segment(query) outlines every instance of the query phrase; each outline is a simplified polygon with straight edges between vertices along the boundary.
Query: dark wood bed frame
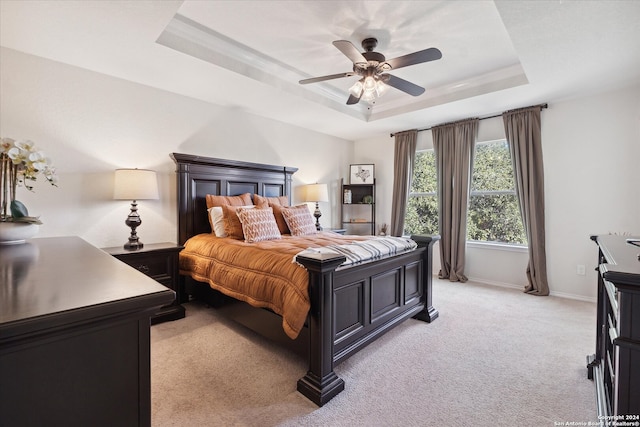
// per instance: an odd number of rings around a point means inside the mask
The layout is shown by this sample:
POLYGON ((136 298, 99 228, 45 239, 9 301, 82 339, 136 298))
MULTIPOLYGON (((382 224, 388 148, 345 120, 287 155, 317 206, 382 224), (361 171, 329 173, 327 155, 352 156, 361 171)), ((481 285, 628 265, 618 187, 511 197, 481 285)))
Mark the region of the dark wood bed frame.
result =
MULTIPOLYGON (((307 321, 308 335, 308 373, 297 382, 297 390, 321 407, 344 389, 344 381, 335 374, 333 367, 355 353, 401 322, 411 317, 428 322, 432 321, 439 315, 432 305, 432 246, 440 236, 411 236, 418 244, 418 248, 414 251, 349 267, 338 267, 345 260, 344 256, 316 254, 297 258, 309 272, 309 290, 311 306, 307 321)), ((258 194, 266 197, 287 196, 291 199, 291 183, 295 168, 226 160, 174 153, 171 157, 177 164, 178 243, 182 244, 193 235, 211 232, 206 209, 205 194, 234 195, 245 193, 258 194)), ((185 282, 190 281, 201 287, 211 288, 182 275, 180 289, 185 290, 185 282)), ((185 295, 179 295, 181 302, 185 301, 185 295)))

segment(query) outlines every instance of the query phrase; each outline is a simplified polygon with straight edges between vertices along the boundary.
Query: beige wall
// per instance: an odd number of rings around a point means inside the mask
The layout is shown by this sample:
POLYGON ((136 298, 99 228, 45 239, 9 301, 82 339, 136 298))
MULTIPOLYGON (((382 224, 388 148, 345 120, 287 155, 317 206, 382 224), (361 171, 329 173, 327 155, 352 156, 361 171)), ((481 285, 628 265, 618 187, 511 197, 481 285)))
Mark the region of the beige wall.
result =
MULTIPOLYGON (((129 210, 129 202, 111 200, 113 170, 120 167, 152 168, 159 172, 160 200, 139 202, 143 224, 138 231, 143 242, 176 241, 175 174, 169 153, 176 152, 298 167, 300 171, 294 175, 294 187, 307 183, 326 182, 331 185, 332 202, 321 204, 323 226, 339 226, 339 178, 347 176, 349 163, 372 163, 376 164, 377 194, 377 224, 389 223, 391 208, 393 141, 387 133, 376 138, 351 142, 238 111, 230 106, 217 106, 156 89, 2 48, 0 52, 0 136, 31 139, 49 154, 60 172, 59 188, 49 188, 42 180, 37 183, 35 194, 22 189, 19 196, 44 223, 39 236, 79 235, 98 247, 122 245, 128 236, 128 229, 123 222, 129 210)), ((591 233, 626 232, 640 234, 640 191, 637 160, 640 156, 640 86, 636 86, 593 96, 553 103, 542 114, 546 181, 547 241, 550 286, 553 294, 588 299, 595 298, 595 245, 588 240, 591 233), (577 264, 586 265, 587 276, 576 275, 577 264)), ((520 287, 525 283, 526 253, 469 248, 467 276, 478 280, 520 287)), ((500 119, 482 120, 479 131, 481 141, 503 137, 500 119)), ((420 135, 420 145, 429 145, 429 131, 420 135)), ((300 201, 294 190, 294 201, 300 201)))
MULTIPOLYGON (((640 236, 640 173, 638 168, 640 156, 640 86, 634 86, 597 95, 552 103, 542 113, 542 136, 545 167, 546 229, 549 284, 552 294, 594 301, 596 293, 595 285, 596 247, 589 239, 590 234, 607 233, 633 233, 640 236), (576 275, 577 265, 586 265, 586 276, 576 275)), ((466 274, 473 280, 522 288, 526 282, 525 271, 528 257, 526 253, 474 247, 468 247, 466 274)), ((377 138, 355 141, 355 161, 376 163, 378 194, 385 194, 388 198, 378 197, 377 222, 385 222, 390 219, 391 201, 393 165, 386 159, 393 159, 393 139, 385 134, 377 138)), ((482 120, 479 126, 479 141, 505 138, 501 118, 482 120)), ((431 131, 419 133, 418 148, 429 148, 431 144, 431 131)), ((425 127, 432 126, 425 118, 425 127)))
POLYGON ((59 188, 51 188, 42 179, 36 183, 35 194, 20 188, 19 197, 34 215, 40 215, 43 222, 39 236, 79 235, 98 247, 122 245, 130 233, 124 223, 131 202, 112 200, 113 172, 116 168, 133 167, 155 169, 159 176, 160 200, 140 201, 139 210, 143 222, 137 233, 143 242, 176 241, 176 191, 174 165, 168 154, 175 152, 296 167, 300 169, 294 176, 294 202, 301 201, 296 187, 305 183, 326 182, 332 185, 332 202, 321 204, 323 226, 330 227, 338 221, 339 179, 352 158, 353 146, 351 142, 238 111, 232 107, 211 105, 197 100, 7 49, 2 47, 0 66, 0 135, 17 139, 31 139, 50 156, 59 173, 59 188))

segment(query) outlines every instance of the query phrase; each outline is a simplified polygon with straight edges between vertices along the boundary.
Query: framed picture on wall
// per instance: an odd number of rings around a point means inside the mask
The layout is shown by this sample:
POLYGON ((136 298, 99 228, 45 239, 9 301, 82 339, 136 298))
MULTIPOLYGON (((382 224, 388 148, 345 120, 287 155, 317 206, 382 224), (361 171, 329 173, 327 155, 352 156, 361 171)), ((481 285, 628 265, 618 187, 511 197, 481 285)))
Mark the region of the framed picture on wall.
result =
POLYGON ((353 185, 354 184, 374 184, 374 164, 351 164, 350 167, 350 176, 349 183, 353 185))

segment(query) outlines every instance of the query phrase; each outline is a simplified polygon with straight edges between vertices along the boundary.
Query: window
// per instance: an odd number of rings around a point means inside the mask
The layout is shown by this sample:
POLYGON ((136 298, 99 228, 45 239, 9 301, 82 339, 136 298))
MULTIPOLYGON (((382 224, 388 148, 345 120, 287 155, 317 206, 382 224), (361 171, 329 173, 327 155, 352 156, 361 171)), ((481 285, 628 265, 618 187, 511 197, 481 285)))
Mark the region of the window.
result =
POLYGON ((468 213, 467 240, 526 245, 526 236, 522 223, 514 181, 512 164, 508 144, 505 140, 476 143, 468 213))
MULTIPOLYGON (((507 140, 476 143, 468 213, 467 240, 521 245, 526 245, 526 235, 522 224, 514 182, 512 164, 507 140)), ((409 195, 405 217, 405 234, 438 234, 437 174, 434 149, 417 151, 412 184, 409 195)))
POLYGON ((416 154, 412 183, 407 204, 407 209, 405 214, 404 235, 419 234, 439 234, 438 221, 437 182, 435 155, 434 149, 419 151, 416 154))

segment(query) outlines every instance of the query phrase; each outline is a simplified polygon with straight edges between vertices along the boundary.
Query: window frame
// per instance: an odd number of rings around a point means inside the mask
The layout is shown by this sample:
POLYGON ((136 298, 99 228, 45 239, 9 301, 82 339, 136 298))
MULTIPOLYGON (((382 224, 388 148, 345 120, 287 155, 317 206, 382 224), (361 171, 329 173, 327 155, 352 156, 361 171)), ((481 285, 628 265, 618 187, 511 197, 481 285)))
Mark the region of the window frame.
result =
MULTIPOLYGON (((520 243, 511 243, 492 241, 487 241, 470 239, 466 239, 467 245, 468 247, 484 249, 492 249, 517 252, 528 252, 528 244, 520 243)), ((516 197, 518 204, 519 202, 518 195, 515 186, 515 175, 514 178, 514 188, 511 190, 496 190, 478 191, 469 189, 469 198, 467 210, 467 223, 470 211, 469 207, 471 203, 471 197, 475 196, 492 195, 512 195, 516 197)), ((506 142, 508 144, 510 143, 504 138, 484 141, 477 141, 474 145, 474 150, 475 152, 477 145, 506 142)), ((473 172, 475 169, 475 153, 471 167, 470 184, 473 178, 473 172)), ((524 223, 523 225, 523 230, 526 235, 526 229, 524 229, 524 223)))
MULTIPOLYGON (((528 252, 528 244, 518 243, 507 243, 503 242, 466 239, 467 246, 471 248, 482 249, 488 249, 515 252, 528 252)), ((510 190, 495 190, 479 191, 470 189, 469 194, 469 206, 471 201, 471 197, 476 196, 507 195, 512 195, 519 198, 514 184, 514 188, 510 190)), ((434 197, 437 202, 438 196, 437 189, 432 192, 409 192, 408 198, 421 197, 434 197)), ((474 147, 481 144, 499 143, 504 142, 508 143, 505 138, 483 141, 477 141, 474 147)), ((432 152, 435 154, 433 147, 416 150, 416 154, 423 152, 432 152)), ((473 175, 473 169, 475 165, 473 163, 471 171, 473 175)), ((468 216, 470 212, 468 208, 468 216)), ((469 178, 472 179, 474 175, 469 178)), ((475 163, 475 155, 474 160, 475 163)))

